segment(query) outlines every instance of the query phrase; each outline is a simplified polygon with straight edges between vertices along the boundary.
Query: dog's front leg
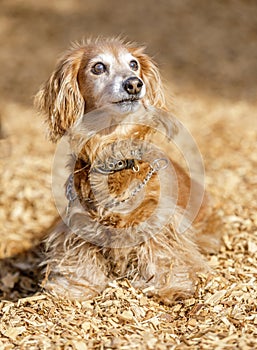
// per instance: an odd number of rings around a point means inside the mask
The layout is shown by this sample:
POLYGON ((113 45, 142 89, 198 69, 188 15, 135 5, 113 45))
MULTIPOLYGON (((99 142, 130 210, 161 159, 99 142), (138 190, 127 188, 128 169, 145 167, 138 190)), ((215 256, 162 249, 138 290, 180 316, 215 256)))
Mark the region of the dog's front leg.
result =
POLYGON ((46 243, 47 250, 45 263, 46 267, 45 279, 42 284, 44 288, 53 294, 62 297, 66 297, 70 299, 83 300, 91 299, 100 293, 106 286, 109 281, 107 277, 108 271, 108 265, 105 259, 101 253, 99 247, 87 242, 77 235, 73 234, 64 223, 60 223, 55 230, 50 233, 46 243))
POLYGON ((138 259, 138 266, 137 277, 134 282, 134 286, 144 290, 150 296, 154 296, 166 304, 171 304, 178 299, 188 297, 194 294, 198 272, 208 271, 208 266, 200 254, 195 244, 187 234, 178 236, 170 229, 161 232, 146 242, 140 245, 137 251, 138 259))

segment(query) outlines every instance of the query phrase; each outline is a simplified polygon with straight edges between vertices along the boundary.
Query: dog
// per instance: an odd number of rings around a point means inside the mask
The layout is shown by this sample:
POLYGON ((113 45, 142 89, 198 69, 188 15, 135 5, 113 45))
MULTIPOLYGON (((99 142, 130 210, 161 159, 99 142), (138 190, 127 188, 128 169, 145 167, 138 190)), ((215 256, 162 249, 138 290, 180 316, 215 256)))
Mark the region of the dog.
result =
MULTIPOLYGON (((217 248, 219 241, 206 230, 208 218, 211 208, 208 196, 204 195, 199 210, 192 223, 183 234, 179 233, 176 228, 176 221, 183 217, 192 188, 192 182, 183 167, 174 161, 168 138, 172 138, 176 133, 176 123, 169 114, 161 78, 156 64, 145 52, 145 48, 119 39, 97 39, 73 45, 71 49, 61 57, 53 73, 36 95, 36 107, 45 116, 50 140, 56 142, 68 133, 72 156, 70 163, 71 175, 66 183, 66 193, 69 203, 65 222, 61 221, 49 235, 46 241, 46 275, 43 286, 55 295, 80 300, 90 299, 102 292, 109 282, 116 278, 128 277, 134 287, 147 291, 150 296, 154 296, 166 304, 171 304, 178 298, 190 296, 194 293, 198 273, 210 270, 201 252, 214 252, 217 248), (167 196, 171 186, 171 178, 173 174, 176 179, 176 203, 173 215, 167 196), (90 133, 88 123, 108 125, 94 133, 90 133), (173 172, 171 177, 160 175, 169 164, 173 172)), ((203 190, 198 184, 198 189, 203 190)))

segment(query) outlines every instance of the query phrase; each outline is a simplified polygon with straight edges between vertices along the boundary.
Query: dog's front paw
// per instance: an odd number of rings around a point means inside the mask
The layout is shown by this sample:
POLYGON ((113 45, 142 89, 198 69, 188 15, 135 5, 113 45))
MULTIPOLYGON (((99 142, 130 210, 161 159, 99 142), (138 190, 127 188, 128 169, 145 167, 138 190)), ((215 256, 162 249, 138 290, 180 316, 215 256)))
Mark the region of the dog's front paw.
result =
POLYGON ((103 284, 99 285, 92 285, 87 281, 83 279, 70 279, 60 275, 61 276, 52 276, 47 280, 42 283, 43 288, 54 296, 72 300, 77 300, 82 301, 91 299, 95 297, 100 294, 107 285, 108 281, 106 280, 103 284))
POLYGON ((134 287, 140 287, 147 296, 152 297, 163 303, 167 305, 172 305, 176 300, 183 299, 191 297, 194 293, 195 289, 195 280, 189 277, 188 273, 172 274, 171 272, 170 274, 166 273, 161 279, 159 275, 158 278, 154 278, 148 282, 142 281, 138 281, 134 287))

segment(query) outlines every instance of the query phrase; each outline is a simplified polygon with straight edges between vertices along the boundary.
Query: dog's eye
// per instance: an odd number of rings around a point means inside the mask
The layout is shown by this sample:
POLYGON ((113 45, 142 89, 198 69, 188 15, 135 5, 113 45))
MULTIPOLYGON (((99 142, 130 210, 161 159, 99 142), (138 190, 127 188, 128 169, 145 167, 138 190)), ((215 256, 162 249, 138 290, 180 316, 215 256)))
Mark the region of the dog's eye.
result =
POLYGON ((131 69, 135 71, 139 70, 138 69, 138 65, 137 61, 133 60, 132 61, 131 60, 129 64, 131 69))
POLYGON ((91 70, 93 74, 98 75, 102 74, 106 71, 106 67, 103 63, 99 62, 97 63, 93 66, 91 70))

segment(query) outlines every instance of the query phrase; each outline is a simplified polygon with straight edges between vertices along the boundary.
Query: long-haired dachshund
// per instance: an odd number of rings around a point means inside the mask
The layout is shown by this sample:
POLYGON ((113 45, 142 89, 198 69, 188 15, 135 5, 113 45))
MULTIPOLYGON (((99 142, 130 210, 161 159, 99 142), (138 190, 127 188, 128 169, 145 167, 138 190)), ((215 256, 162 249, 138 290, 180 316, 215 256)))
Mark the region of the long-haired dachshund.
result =
MULTIPOLYGON (((36 96, 36 106, 45 116, 48 127, 50 139, 55 142, 68 133, 72 156, 70 163, 71 175, 66 183, 66 194, 69 202, 65 222, 61 221, 50 234, 46 242, 46 269, 45 288, 56 294, 81 300, 91 298, 101 292, 111 280, 120 277, 128 277, 134 286, 146 290, 166 303, 171 303, 178 297, 188 296, 194 292, 197 273, 208 270, 207 264, 199 251, 213 251, 218 243, 216 238, 207 233, 204 228, 209 209, 207 197, 203 195, 203 200, 192 224, 184 233, 178 233, 176 222, 187 215, 185 211, 193 183, 183 167, 174 161, 169 141, 176 133, 176 123, 167 111, 161 78, 157 67, 151 58, 144 52, 144 48, 116 39, 97 39, 73 46, 59 61, 55 70, 36 96), (94 132, 89 128, 95 126, 94 132)), ((197 185, 200 192, 202 187, 197 185)))

